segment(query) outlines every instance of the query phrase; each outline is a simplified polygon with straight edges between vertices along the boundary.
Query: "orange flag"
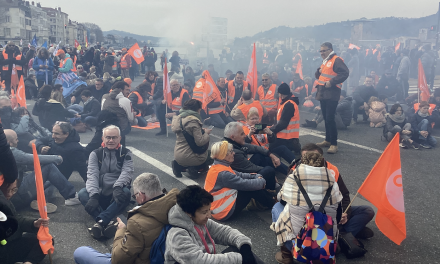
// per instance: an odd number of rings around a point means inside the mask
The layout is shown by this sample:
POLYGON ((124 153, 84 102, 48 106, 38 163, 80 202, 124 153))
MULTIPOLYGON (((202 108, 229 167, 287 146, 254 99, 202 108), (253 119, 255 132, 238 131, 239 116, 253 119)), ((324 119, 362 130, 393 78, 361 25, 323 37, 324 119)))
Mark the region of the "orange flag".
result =
POLYGON ((164 99, 166 102, 168 107, 171 108, 172 102, 172 95, 170 85, 170 81, 168 76, 167 63, 167 58, 165 58, 164 68, 163 73, 163 91, 164 99))
POLYGON ((374 205, 378 210, 375 221, 377 226, 382 233, 399 246, 406 237, 406 227, 404 203, 402 174, 401 171, 400 150, 399 145, 400 139, 398 132, 388 145, 359 189, 358 192, 374 205))
MULTIPOLYGON (((34 167, 36 184, 37 194, 38 210, 39 208, 40 217, 47 220, 47 213, 46 202, 44 192, 44 186, 39 158, 37 153, 35 144, 33 143, 32 145, 34 161, 34 167)), ((42 250, 44 254, 48 254, 50 249, 50 253, 54 253, 54 247, 52 242, 52 237, 49 233, 49 228, 41 225, 37 234, 38 239, 42 250)))
POLYGON ((423 101, 429 101, 430 93, 430 91, 428 87, 424 70, 423 66, 421 62, 421 59, 419 59, 418 66, 418 87, 420 91, 420 100, 423 101))
POLYGON ((23 76, 21 76, 19 84, 17 90, 16 98, 17 102, 20 107, 24 107, 27 108, 25 92, 25 87, 24 83, 23 76))
POLYGON ((258 76, 257 72, 256 55, 256 51, 255 42, 254 45, 250 63, 247 74, 246 81, 250 84, 253 97, 254 98, 256 94, 256 92, 258 88, 258 76))
POLYGON ((302 59, 301 57, 298 61, 297 67, 296 69, 296 73, 298 73, 299 74, 301 79, 303 79, 302 63, 302 59))
POLYGON ((358 46, 353 44, 349 44, 349 49, 352 49, 357 48, 355 49, 360 50, 360 46, 359 48, 358 46))
POLYGON ((139 64, 144 61, 144 58, 141 50, 138 44, 136 42, 128 51, 128 52, 135 60, 138 64, 139 64))
POLYGON ((395 47, 395 52, 397 52, 400 48, 401 43, 399 42, 398 42, 395 47))
POLYGON ((215 83, 210 75, 209 71, 205 70, 202 74, 203 81, 203 88, 202 105, 202 109, 204 109, 206 113, 207 111, 207 105, 215 99, 219 97, 221 97, 220 93, 215 83))

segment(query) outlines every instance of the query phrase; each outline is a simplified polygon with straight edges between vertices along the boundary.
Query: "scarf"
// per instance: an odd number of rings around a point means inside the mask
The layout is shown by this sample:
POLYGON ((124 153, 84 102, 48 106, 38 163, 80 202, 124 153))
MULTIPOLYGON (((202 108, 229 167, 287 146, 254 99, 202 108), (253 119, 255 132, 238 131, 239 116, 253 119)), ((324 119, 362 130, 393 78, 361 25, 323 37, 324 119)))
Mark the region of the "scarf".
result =
POLYGON ((89 98, 85 103, 84 101, 84 106, 85 106, 93 100, 95 98, 93 96, 89 97, 89 98))
POLYGON ((421 117, 425 118, 429 116, 429 112, 425 114, 423 114, 419 111, 418 110, 418 115, 421 117))
POLYGON ((392 121, 398 123, 402 123, 404 122, 406 117, 404 113, 401 113, 403 114, 398 116, 397 114, 390 115, 392 114, 389 115, 389 116, 392 121))
POLYGON ((186 117, 191 116, 191 115, 197 117, 201 122, 202 120, 202 119, 199 113, 195 111, 191 110, 187 110, 181 109, 180 111, 179 109, 179 114, 182 119, 186 117))
POLYGON ((333 51, 326 57, 328 58, 324 59, 322 64, 325 65, 330 58, 333 54, 337 54, 333 51))

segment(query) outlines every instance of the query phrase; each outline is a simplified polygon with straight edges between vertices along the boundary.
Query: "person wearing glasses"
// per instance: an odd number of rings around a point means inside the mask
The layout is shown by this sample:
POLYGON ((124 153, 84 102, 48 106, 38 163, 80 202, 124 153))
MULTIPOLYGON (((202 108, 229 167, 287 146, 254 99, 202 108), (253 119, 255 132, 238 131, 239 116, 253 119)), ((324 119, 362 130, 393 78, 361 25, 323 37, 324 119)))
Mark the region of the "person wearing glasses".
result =
POLYGON ((128 212, 129 216, 126 226, 118 217, 118 225, 116 234, 114 240, 112 254, 103 254, 90 247, 84 246, 75 250, 74 255, 75 263, 80 264, 99 264, 122 263, 126 264, 143 263, 149 263, 150 259, 150 251, 153 244, 160 234, 165 225, 168 224, 168 212, 176 203, 176 197, 180 191, 175 188, 167 193, 162 187, 158 176, 151 173, 143 173, 136 178, 133 183, 133 189, 134 193, 133 198, 137 202, 138 206, 128 212))
POLYGON ((103 142, 104 146, 95 150, 90 154, 88 163, 86 187, 79 191, 78 196, 81 203, 85 206, 85 210, 95 219, 96 223, 88 230, 93 238, 98 239, 104 236, 107 238, 113 238, 117 229, 118 223, 115 217, 127 207, 130 201, 131 192, 130 187, 133 177, 134 168, 131 151, 120 144, 121 138, 121 134, 120 130, 117 126, 111 125, 103 129, 103 142))
POLYGON ((333 50, 332 44, 328 42, 324 42, 320 48, 320 53, 323 61, 320 67, 316 70, 315 76, 318 81, 316 99, 320 101, 321 108, 325 124, 326 132, 325 140, 317 145, 321 147, 329 147, 327 153, 334 154, 338 151, 337 142, 337 130, 335 118, 337 105, 340 98, 342 84, 349 76, 349 70, 344 62, 333 50))
POLYGON ((278 102, 279 98, 277 85, 273 83, 268 73, 264 73, 262 76, 262 85, 259 87, 255 96, 255 100, 259 100, 264 107, 267 111, 267 116, 262 119, 262 123, 270 124, 274 124, 278 108, 278 102))

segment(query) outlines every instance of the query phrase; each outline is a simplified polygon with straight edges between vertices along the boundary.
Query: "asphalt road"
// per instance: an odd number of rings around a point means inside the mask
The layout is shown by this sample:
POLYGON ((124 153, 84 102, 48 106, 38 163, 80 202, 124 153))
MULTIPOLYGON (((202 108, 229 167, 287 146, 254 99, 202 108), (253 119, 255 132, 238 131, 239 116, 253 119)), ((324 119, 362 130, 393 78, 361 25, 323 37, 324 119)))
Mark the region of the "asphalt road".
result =
MULTIPOLYGON (((368 226, 375 232, 375 236, 368 241, 363 241, 368 252, 362 259, 348 260, 341 254, 337 255, 338 263, 440 263, 438 242, 440 238, 439 226, 437 221, 440 217, 440 213, 437 209, 440 201, 438 193, 440 186, 438 179, 439 163, 439 149, 423 150, 406 149, 401 151, 402 170, 406 211, 407 237, 401 246, 396 245, 380 232, 373 221, 368 226)), ((371 128, 366 124, 351 125, 348 130, 339 132, 339 152, 335 155, 325 154, 325 158, 338 167, 350 192, 354 195, 388 143, 381 141, 382 129, 371 128)), ((171 132, 166 136, 155 136, 159 129, 149 130, 142 130, 134 128, 126 140, 127 147, 134 151, 135 176, 145 172, 156 173, 160 178, 163 186, 169 190, 173 188, 183 189, 187 185, 196 183, 203 186, 204 179, 191 180, 185 177, 177 179, 172 175, 171 166, 175 141, 175 135, 171 132)), ((57 192, 57 198, 53 201, 58 207, 58 211, 50 215, 50 232, 55 239, 54 263, 73 264, 73 253, 79 246, 90 246, 101 252, 111 252, 112 240, 97 241, 88 235, 87 228, 92 226, 94 222, 81 205, 66 207, 63 199, 57 192)), ((261 212, 253 212, 243 211, 239 217, 226 223, 251 238, 254 252, 267 263, 276 263, 274 257, 277 250, 275 234, 269 229, 271 222, 271 214, 269 210, 261 212)), ((321 123, 316 130, 301 129, 300 140, 302 144, 309 142, 318 142, 323 141, 324 127, 321 123)), ((86 185, 76 172, 70 179, 78 191, 86 185)), ((210 141, 215 142, 222 138, 223 131, 215 128, 210 141)), ((81 142, 87 144, 93 136, 92 132, 81 133, 81 142)), ((313 114, 301 111, 301 120, 313 118, 313 114)), ((369 204, 359 196, 353 204, 369 204)), ((24 213, 37 217, 38 213, 27 209, 24 213)), ((142 80, 139 76, 133 83, 133 87, 142 80)), ((440 134, 437 129, 433 134, 440 139, 440 134)), ((50 263, 47 257, 43 263, 50 263)))

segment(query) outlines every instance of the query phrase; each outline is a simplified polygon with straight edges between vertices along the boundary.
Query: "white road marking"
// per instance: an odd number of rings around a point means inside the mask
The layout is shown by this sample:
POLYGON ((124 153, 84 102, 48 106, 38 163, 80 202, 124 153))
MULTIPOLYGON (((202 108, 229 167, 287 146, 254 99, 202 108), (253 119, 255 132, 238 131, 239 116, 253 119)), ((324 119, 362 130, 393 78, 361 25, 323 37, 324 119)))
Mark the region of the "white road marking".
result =
POLYGON ((198 183, 184 176, 180 178, 175 177, 172 171, 172 168, 159 161, 137 149, 133 147, 129 146, 126 147, 135 155, 139 158, 150 164, 163 172, 167 174, 171 177, 181 182, 185 185, 187 186, 192 185, 199 185, 198 183))

